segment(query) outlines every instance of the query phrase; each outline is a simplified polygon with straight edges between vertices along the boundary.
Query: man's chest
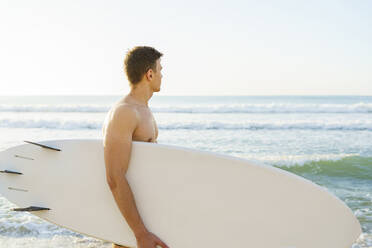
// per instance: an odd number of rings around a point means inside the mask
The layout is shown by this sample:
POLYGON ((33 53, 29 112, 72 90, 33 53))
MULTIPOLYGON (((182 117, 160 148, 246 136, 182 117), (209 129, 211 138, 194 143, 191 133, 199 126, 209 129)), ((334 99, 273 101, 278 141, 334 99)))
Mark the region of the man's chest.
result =
POLYGON ((133 136, 133 140, 149 142, 155 142, 157 138, 158 134, 158 130, 156 122, 153 116, 150 112, 146 113, 140 113, 140 116, 138 125, 134 132, 133 136))

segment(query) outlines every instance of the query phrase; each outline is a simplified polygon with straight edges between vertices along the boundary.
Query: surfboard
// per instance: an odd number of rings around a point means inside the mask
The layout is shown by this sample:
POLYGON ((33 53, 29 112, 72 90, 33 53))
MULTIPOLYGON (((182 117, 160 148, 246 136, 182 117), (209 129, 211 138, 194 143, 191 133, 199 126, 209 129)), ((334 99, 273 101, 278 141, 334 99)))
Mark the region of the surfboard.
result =
MULTIPOLYGON (((353 212, 339 199, 326 189, 301 177, 274 167, 240 158, 182 147, 140 142, 133 142, 131 157, 127 177, 133 191, 139 211, 147 228, 158 236, 171 247, 176 248, 208 247, 219 248, 233 247, 278 248, 350 248, 361 233, 361 227, 353 212)), ((116 204, 106 180, 102 140, 51 140, 40 142, 33 142, 10 148, 0 153, 0 194, 18 206, 17 211, 29 211, 43 219, 67 229, 103 240, 127 246, 136 247, 136 239, 116 204)))

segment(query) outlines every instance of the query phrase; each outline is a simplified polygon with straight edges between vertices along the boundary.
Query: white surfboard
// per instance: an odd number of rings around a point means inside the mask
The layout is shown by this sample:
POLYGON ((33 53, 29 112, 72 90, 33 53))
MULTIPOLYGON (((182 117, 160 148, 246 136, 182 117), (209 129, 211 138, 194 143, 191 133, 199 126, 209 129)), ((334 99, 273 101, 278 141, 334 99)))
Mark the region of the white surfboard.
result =
MULTIPOLYGON (((255 163, 239 158, 179 147, 133 141, 132 153, 127 178, 133 190, 139 211, 148 229, 157 235, 172 248, 224 248, 228 247, 241 248, 349 248, 361 233, 360 225, 350 209, 341 201, 325 189, 303 178, 274 167, 255 163)), ((39 210, 32 213, 50 222, 77 232, 100 239, 127 246, 136 246, 135 237, 119 210, 106 181, 102 140, 54 140, 40 143, 61 150, 59 151, 31 144, 25 144, 0 152, 0 193, 21 208, 34 207, 48 208, 50 210, 39 210)))

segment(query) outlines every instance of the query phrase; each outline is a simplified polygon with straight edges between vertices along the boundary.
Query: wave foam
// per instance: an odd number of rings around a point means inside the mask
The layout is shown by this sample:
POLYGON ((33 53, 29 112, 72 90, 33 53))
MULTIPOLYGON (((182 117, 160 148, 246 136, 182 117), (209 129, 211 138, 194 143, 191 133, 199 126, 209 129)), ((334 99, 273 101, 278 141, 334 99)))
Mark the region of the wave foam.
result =
MULTIPOLYGON (((297 104, 281 103, 259 104, 214 104, 210 105, 200 104, 172 105, 153 105, 151 108, 153 112, 158 113, 372 113, 372 103, 367 103, 359 102, 361 103, 349 104, 297 104)), ((99 113, 106 112, 110 109, 111 105, 83 105, 85 104, 77 105, 12 105, 2 104, 0 107, 0 112, 80 112, 99 113)))
MULTIPOLYGON (((249 121, 237 123, 215 121, 197 122, 176 122, 158 123, 159 129, 172 130, 182 129, 191 130, 293 130, 341 130, 364 131, 372 131, 372 121, 365 120, 349 121, 341 120, 336 122, 302 121, 290 121, 270 122, 249 122, 249 121)), ((76 129, 101 129, 104 121, 94 120, 65 120, 27 119, 20 119, 0 118, 0 127, 9 128, 36 128, 59 129, 75 130, 76 129)))

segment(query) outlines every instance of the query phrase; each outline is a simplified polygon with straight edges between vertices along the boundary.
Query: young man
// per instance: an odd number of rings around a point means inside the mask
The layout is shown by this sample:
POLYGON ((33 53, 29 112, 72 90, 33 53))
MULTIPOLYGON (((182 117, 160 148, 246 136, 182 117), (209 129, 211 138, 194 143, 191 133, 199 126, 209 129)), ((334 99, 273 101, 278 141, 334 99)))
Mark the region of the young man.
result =
MULTIPOLYGON (((154 92, 159 92, 162 78, 161 69, 160 58, 162 54, 153 48, 144 46, 142 47, 136 47, 127 53, 125 60, 125 69, 131 88, 130 93, 124 97, 114 105, 108 113, 103 128, 103 139, 107 181, 116 202, 122 214, 133 231, 137 240, 137 244, 138 248, 156 248, 158 245, 164 248, 168 248, 168 246, 146 228, 141 218, 137 209, 132 191, 125 176, 130 158, 131 152, 132 141, 157 142, 158 131, 156 123, 148 106, 148 102, 154 92)), ((115 244, 112 247, 124 247, 115 244)))

